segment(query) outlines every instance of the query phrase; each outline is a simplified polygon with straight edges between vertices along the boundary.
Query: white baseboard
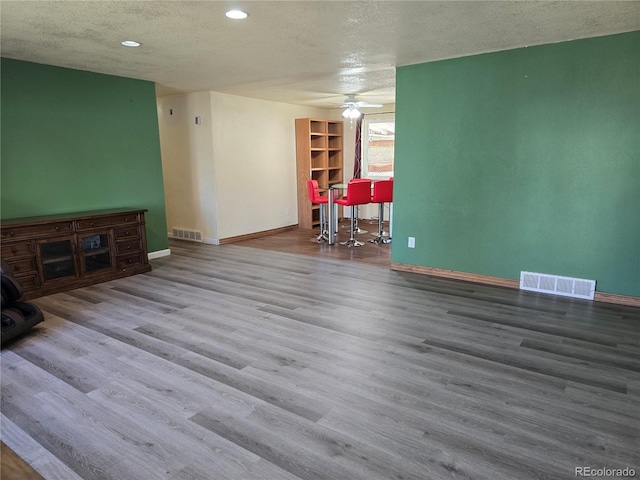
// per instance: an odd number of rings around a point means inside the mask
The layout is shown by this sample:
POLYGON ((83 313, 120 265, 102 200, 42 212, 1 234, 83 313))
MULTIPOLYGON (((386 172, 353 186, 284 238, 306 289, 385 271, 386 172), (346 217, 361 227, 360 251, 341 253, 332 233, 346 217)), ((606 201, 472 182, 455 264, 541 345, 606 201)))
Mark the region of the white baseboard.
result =
POLYGON ((171 250, 169 249, 163 249, 165 250, 161 250, 148 253, 148 259, 151 260, 171 255, 171 250))

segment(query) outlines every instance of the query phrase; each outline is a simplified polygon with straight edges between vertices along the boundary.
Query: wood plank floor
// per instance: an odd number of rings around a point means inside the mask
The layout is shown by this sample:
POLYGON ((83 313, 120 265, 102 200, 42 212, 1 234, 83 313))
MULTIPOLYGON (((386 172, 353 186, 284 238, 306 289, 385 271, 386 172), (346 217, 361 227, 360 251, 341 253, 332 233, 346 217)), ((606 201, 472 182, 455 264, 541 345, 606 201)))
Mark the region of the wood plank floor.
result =
POLYGON ((490 480, 575 479, 576 467, 634 468, 639 476, 640 359, 640 311, 634 308, 561 298, 445 280, 388 269, 388 245, 355 251, 308 242, 311 231, 294 231, 285 239, 259 239, 219 246, 172 241, 172 256, 154 260, 152 272, 34 300, 45 311, 45 322, 1 351, 2 440, 46 479, 201 480, 486 479, 490 480))
POLYGON ((0 478, 7 480, 43 480, 43 477, 39 474, 3 442, 0 441, 0 478))
MULTIPOLYGON (((318 232, 306 229, 297 228, 280 233, 242 241, 235 243, 235 245, 249 246, 256 248, 314 256, 315 257, 339 260, 348 260, 356 262, 389 267, 391 259, 390 257, 391 245, 387 244, 376 244, 368 242, 376 235, 372 235, 378 230, 378 220, 361 219, 359 225, 363 233, 355 235, 357 240, 365 242, 364 246, 353 248, 346 247, 339 245, 339 241, 345 241, 349 239, 349 229, 344 220, 340 223, 337 242, 333 245, 329 245, 325 242, 318 243, 315 239, 318 232)), ((388 222, 384 222, 385 238, 388 230, 388 222)))

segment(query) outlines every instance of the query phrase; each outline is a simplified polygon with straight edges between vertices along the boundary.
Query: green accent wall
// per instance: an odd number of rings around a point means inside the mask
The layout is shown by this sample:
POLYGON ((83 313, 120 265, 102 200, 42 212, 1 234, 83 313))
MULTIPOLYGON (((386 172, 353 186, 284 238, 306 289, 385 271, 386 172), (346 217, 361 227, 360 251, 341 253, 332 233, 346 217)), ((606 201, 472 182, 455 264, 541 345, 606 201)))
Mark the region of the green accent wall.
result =
POLYGON ((168 248, 168 244, 155 91, 154 83, 149 82, 7 59, 1 59, 1 178, 0 205, 2 219, 123 207, 147 208, 146 225, 149 252, 168 248))
POLYGON ((640 54, 640 32, 625 33, 397 68, 393 262, 514 279, 518 279, 522 270, 597 280, 597 291, 640 297, 640 54), (416 237, 415 249, 407 248, 407 237, 416 237))

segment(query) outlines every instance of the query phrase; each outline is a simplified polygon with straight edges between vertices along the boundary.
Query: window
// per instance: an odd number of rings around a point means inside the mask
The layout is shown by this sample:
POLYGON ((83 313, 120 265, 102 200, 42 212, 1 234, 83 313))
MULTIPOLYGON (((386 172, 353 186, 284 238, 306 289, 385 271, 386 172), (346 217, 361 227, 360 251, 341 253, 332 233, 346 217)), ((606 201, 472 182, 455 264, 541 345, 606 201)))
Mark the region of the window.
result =
POLYGON ((370 119, 365 118, 363 124, 362 131, 363 139, 363 169, 362 176, 366 178, 388 178, 394 176, 394 153, 395 131, 395 119, 391 117, 370 119))

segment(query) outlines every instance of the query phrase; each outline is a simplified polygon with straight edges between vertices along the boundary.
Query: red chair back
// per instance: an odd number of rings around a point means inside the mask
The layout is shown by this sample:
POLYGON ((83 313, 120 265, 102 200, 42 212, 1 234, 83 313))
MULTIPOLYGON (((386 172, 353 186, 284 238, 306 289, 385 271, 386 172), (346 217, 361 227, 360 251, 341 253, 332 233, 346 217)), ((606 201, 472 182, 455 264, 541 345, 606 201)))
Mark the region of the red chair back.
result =
POLYGON ((371 203, 388 203, 393 202, 393 178, 387 180, 380 180, 373 183, 373 194, 371 198, 371 203))
POLYGON ((356 181, 353 180, 348 183, 347 192, 347 200, 349 205, 356 205, 367 204, 371 202, 371 180, 367 179, 355 179, 356 181))
POLYGON ((323 203, 327 203, 328 199, 320 195, 319 190, 319 186, 317 180, 308 180, 308 195, 311 203, 316 204, 323 203))

